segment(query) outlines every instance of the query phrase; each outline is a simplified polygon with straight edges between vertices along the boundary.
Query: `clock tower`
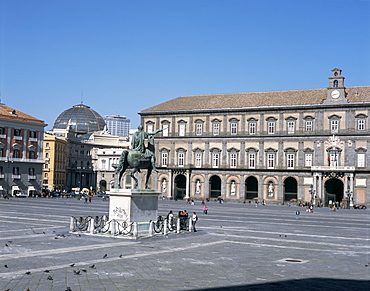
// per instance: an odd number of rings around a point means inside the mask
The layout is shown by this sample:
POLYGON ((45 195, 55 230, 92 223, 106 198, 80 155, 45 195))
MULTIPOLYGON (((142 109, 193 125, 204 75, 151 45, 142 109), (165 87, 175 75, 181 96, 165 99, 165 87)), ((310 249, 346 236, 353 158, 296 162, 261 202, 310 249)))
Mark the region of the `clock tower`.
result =
POLYGON ((347 103, 347 102, 344 84, 344 78, 341 74, 342 70, 336 68, 332 70, 332 75, 329 79, 329 86, 327 92, 327 99, 323 102, 326 103, 347 103))

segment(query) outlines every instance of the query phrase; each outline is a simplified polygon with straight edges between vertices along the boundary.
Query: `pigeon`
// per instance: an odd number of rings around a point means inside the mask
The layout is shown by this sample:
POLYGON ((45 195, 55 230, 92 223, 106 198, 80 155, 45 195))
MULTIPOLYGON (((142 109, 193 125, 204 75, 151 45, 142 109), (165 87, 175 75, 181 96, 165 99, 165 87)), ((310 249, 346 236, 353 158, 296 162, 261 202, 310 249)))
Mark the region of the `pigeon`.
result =
POLYGON ((69 287, 67 287, 65 291, 71 291, 73 290, 69 287))
POLYGON ((103 258, 107 258, 108 255, 106 253, 103 257, 103 258))
POLYGON ((70 263, 70 267, 74 267, 75 263, 71 264, 70 263))
POLYGON ((91 268, 95 268, 95 264, 94 264, 89 267, 91 268))
POLYGON ((124 256, 121 254, 118 256, 121 258, 124 256))
POLYGON ((9 245, 7 244, 4 245, 7 247, 9 247, 9 245))
POLYGON ((80 269, 84 272, 87 272, 87 270, 85 269, 80 269))
POLYGON ((6 268, 8 268, 8 265, 6 264, 3 266, 6 268))
POLYGON ((51 271, 49 270, 44 270, 45 273, 49 273, 51 271))
POLYGON ((29 271, 24 274, 29 275, 32 273, 29 271))
POLYGON ((47 280, 53 280, 52 276, 49 275, 47 278, 47 280))
POLYGON ((80 273, 80 270, 76 271, 74 269, 74 273, 77 275, 81 274, 80 273))
POLYGON ((8 243, 12 243, 14 241, 9 240, 8 243))

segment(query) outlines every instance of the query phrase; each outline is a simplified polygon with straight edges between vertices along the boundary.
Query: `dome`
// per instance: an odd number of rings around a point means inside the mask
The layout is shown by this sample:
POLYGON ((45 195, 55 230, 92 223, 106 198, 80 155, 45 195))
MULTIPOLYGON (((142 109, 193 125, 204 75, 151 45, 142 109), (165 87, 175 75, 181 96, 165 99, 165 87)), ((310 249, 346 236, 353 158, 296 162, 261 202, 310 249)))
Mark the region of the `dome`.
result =
POLYGON ((76 132, 80 134, 103 130, 105 126, 105 122, 102 116, 88 106, 81 104, 72 107, 66 110, 59 115, 56 120, 54 124, 53 129, 66 129, 70 128, 76 132))

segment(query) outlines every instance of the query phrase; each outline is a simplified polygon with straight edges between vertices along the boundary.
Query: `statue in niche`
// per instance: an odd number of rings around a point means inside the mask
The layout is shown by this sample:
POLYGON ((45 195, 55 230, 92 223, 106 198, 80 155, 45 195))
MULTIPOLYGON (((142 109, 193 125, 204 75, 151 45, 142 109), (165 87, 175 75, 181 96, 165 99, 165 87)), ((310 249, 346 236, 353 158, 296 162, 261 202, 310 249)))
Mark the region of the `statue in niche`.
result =
POLYGON ((232 181, 230 188, 230 194, 231 196, 235 196, 236 194, 236 186, 235 181, 232 181))
POLYGON ((268 195, 269 197, 273 197, 274 195, 274 187, 273 182, 269 182, 268 189, 268 195))

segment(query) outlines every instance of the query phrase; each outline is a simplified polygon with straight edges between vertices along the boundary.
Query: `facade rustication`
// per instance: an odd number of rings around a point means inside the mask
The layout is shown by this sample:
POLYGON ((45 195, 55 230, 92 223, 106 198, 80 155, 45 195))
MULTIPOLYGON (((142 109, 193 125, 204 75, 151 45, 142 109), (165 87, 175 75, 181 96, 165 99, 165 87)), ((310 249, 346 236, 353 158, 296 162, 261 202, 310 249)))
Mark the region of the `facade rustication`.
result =
POLYGON ((281 203, 299 200, 327 206, 330 200, 353 204, 369 204, 370 199, 369 176, 370 167, 369 136, 370 86, 344 87, 344 78, 340 69, 333 69, 327 88, 318 89, 191 96, 182 96, 144 110, 140 112, 142 123, 146 131, 151 132, 158 129, 164 129, 156 138, 155 148, 159 173, 151 179, 153 186, 161 190, 164 196, 174 199, 216 199, 233 200, 241 202, 259 200, 274 203, 281 203))

